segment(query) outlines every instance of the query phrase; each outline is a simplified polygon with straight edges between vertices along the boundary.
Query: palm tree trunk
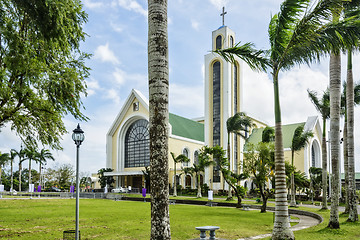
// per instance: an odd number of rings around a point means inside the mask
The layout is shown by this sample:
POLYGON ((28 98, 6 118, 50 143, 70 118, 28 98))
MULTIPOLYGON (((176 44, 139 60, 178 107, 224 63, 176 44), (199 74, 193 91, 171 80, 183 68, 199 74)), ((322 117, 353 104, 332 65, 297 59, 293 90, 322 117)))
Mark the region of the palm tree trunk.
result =
MULTIPOLYGON (((228 137, 227 150, 228 159, 229 167, 230 172, 231 170, 231 164, 230 157, 231 159, 230 148, 230 133, 228 133, 228 137)), ((229 184, 228 186, 228 195, 227 200, 232 200, 231 186, 229 184)))
POLYGON ((169 119, 168 104, 168 87, 169 83, 168 53, 167 14, 167 0, 148 0, 148 56, 149 102, 149 118, 150 150, 151 206, 151 240, 158 240, 171 239, 169 209, 169 192, 168 169, 168 125, 169 119))
POLYGON ((13 159, 11 159, 11 190, 10 188, 11 191, 11 195, 13 192, 13 159))
POLYGON ((201 189, 200 177, 200 173, 198 173, 197 176, 197 198, 202 198, 201 189))
POLYGON ((279 98, 279 91, 277 69, 273 69, 274 98, 275 114, 275 215, 274 226, 272 234, 272 240, 289 239, 295 239, 293 232, 290 230, 289 225, 288 213, 287 196, 286 179, 284 154, 282 134, 281 119, 280 103, 279 98))
POLYGON ((348 135, 347 139, 348 157, 348 181, 349 179, 348 188, 348 194, 349 216, 347 221, 353 222, 358 221, 357 202, 356 195, 355 174, 354 161, 355 163, 354 154, 354 89, 352 69, 352 53, 350 49, 348 52, 348 61, 347 84, 347 89, 346 93, 347 103, 347 116, 348 120, 347 125, 348 135))
POLYGON ((22 167, 21 160, 19 160, 19 186, 18 191, 21 192, 21 185, 22 183, 21 179, 22 175, 21 177, 22 167))
POLYGON ((331 189, 331 206, 330 217, 328 227, 336 229, 340 228, 339 221, 338 207, 339 205, 339 170, 340 148, 340 107, 341 85, 341 62, 340 53, 331 54, 330 59, 330 128, 331 160, 332 167, 331 180, 332 184, 331 189))
POLYGON ((322 199, 322 209, 327 209, 327 155, 326 136, 326 117, 323 117, 323 127, 322 146, 322 188, 323 192, 322 199))
MULTIPOLYGON (((29 159, 29 169, 28 178, 29 188, 31 183, 32 185, 31 172, 31 159, 29 159)), ((29 190, 30 192, 30 189, 29 190)))
MULTIPOLYGON (((290 205, 291 207, 295 207, 296 205, 295 192, 295 188, 294 173, 294 169, 292 169, 291 178, 291 198, 290 205)), ((292 149, 292 167, 294 167, 294 152, 292 149)))
POLYGON ((177 197, 177 183, 176 168, 176 163, 174 160, 174 186, 173 193, 173 197, 177 197))
POLYGON ((349 213, 349 206, 348 202, 349 198, 349 181, 348 162, 348 145, 347 140, 348 142, 348 138, 347 131, 348 133, 347 122, 347 118, 345 114, 345 118, 343 132, 343 151, 344 165, 345 185, 344 183, 345 195, 345 209, 344 213, 349 213))

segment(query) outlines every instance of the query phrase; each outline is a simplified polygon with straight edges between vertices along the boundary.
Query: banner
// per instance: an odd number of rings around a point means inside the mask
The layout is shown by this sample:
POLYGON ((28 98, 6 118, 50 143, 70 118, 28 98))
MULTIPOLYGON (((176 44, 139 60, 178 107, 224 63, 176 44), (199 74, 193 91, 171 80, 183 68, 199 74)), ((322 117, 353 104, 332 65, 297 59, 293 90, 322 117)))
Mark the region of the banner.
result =
POLYGON ((213 200, 213 192, 214 191, 210 190, 208 192, 208 200, 211 201, 213 200))
POLYGON ((34 184, 29 184, 29 192, 32 192, 30 193, 34 192, 34 184))

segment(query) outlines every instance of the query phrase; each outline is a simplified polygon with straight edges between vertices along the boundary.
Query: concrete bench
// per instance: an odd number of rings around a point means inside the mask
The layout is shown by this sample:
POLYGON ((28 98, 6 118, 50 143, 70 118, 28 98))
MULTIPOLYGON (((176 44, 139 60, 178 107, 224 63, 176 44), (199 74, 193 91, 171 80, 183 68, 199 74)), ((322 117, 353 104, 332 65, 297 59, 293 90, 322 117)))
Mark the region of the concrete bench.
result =
POLYGON ((175 199, 169 199, 169 204, 171 204, 175 205, 176 201, 175 199))
POLYGON ((204 205, 212 207, 213 206, 217 206, 218 204, 218 203, 210 201, 209 201, 204 205))
POLYGON ((215 226, 203 226, 199 227, 195 227, 197 228, 195 229, 200 231, 200 240, 205 240, 206 238, 206 231, 209 231, 210 232, 209 236, 209 240, 214 240, 216 239, 215 235, 215 231, 219 229, 221 227, 215 226))
POLYGON ((242 207, 243 205, 243 210, 249 211, 250 209, 249 205, 247 205, 243 204, 242 207))

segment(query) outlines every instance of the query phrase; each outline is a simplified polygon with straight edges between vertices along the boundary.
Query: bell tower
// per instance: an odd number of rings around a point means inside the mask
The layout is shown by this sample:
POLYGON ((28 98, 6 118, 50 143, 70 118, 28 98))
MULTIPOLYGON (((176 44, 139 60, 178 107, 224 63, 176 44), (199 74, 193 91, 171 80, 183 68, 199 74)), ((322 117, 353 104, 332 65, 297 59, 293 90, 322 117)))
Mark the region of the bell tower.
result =
MULTIPOLYGON (((242 64, 240 59, 236 57, 234 63, 228 62, 216 53, 211 52, 205 56, 205 133, 205 145, 212 146, 221 145, 225 150, 227 149, 228 139, 226 124, 227 119, 242 110, 242 101, 241 97, 242 85, 242 64)), ((223 25, 216 30, 212 32, 212 50, 229 48, 234 46, 235 42, 235 33, 228 26, 223 25)), ((231 136, 230 141, 231 154, 230 161, 230 169, 235 172, 238 170, 238 165, 240 162, 240 139, 238 136, 231 136)), ((223 188, 223 180, 218 166, 214 166, 208 169, 206 174, 206 182, 214 190, 223 188)), ((223 18, 226 13, 223 7, 223 12, 221 15, 223 18)))

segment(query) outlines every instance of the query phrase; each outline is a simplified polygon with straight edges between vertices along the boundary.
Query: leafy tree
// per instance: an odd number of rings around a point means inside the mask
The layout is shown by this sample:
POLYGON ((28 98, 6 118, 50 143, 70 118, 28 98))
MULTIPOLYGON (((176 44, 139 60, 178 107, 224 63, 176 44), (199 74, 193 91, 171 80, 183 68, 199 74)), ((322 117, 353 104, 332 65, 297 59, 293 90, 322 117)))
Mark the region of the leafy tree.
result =
POLYGON ((225 152, 222 147, 217 145, 218 146, 210 147, 206 147, 205 150, 206 153, 211 155, 212 156, 214 160, 214 164, 216 164, 219 166, 225 181, 232 189, 238 201, 236 207, 238 208, 242 207, 242 199, 245 195, 246 191, 244 187, 240 185, 240 181, 246 179, 248 175, 244 174, 236 174, 229 170, 229 163, 226 157, 225 156, 225 152))
POLYGON ((183 168, 183 171, 187 173, 195 174, 195 176, 197 180, 197 198, 201 198, 202 197, 201 190, 201 173, 205 173, 205 169, 214 163, 215 162, 211 161, 209 154, 209 147, 205 146, 200 149, 197 162, 196 160, 191 168, 189 167, 183 168))
MULTIPOLYGON (((227 127, 227 135, 228 137, 227 142, 228 140, 227 149, 227 153, 229 164, 229 169, 231 172, 231 166, 230 162, 231 157, 230 146, 230 139, 231 133, 238 135, 243 138, 246 139, 246 135, 242 133, 244 132, 248 132, 251 127, 255 127, 256 126, 252 121, 252 119, 243 112, 238 112, 233 116, 227 119, 226 125, 227 127)), ((232 199, 230 187, 229 186, 228 196, 227 200, 231 200, 232 199)))
POLYGON ((105 188, 105 187, 107 184, 110 188, 112 185, 115 181, 113 177, 111 176, 104 176, 104 173, 107 172, 111 172, 114 170, 110 168, 102 168, 98 170, 98 174, 97 172, 99 178, 98 182, 100 183, 101 188, 105 188))
MULTIPOLYGON (((39 163, 39 173, 41 177, 42 165, 45 164, 46 164, 47 160, 55 160, 51 152, 47 149, 41 149, 39 153, 38 151, 36 154, 36 162, 39 163)), ((39 182, 40 186, 41 184, 41 182, 39 182)), ((41 179, 39 180, 41 181, 41 179)))
POLYGON ((234 61, 233 54, 244 60, 251 68, 266 71, 269 67, 273 80, 274 89, 275 125, 275 171, 276 183, 275 206, 275 218, 272 239, 294 239, 294 235, 289 228, 287 200, 286 195, 285 167, 284 152, 282 140, 281 117, 279 93, 279 74, 281 70, 290 70, 294 65, 306 63, 309 64, 316 60, 319 60, 322 55, 331 53, 340 49, 345 49, 358 41, 360 37, 360 26, 359 15, 342 19, 338 21, 332 21, 331 17, 333 13, 340 14, 342 4, 342 0, 318 0, 314 2, 307 0, 286 0, 281 4, 280 11, 271 18, 268 31, 269 33, 270 49, 267 51, 259 51, 254 49, 252 43, 247 43, 243 45, 237 44, 235 47, 224 50, 220 49, 216 51, 228 61, 234 61))
POLYGON ((172 152, 171 151, 171 155, 174 162, 174 188, 173 197, 177 197, 177 183, 176 168, 176 164, 178 163, 189 162, 190 160, 189 158, 182 154, 181 154, 177 156, 172 152))
POLYGON ((0 184, 2 184, 2 170, 3 172, 2 168, 11 160, 10 155, 9 153, 1 153, 0 151, 0 184))
POLYGON ((247 150, 244 154, 243 170, 247 175, 252 177, 254 182, 259 189, 262 198, 263 204, 261 208, 261 212, 266 212, 267 200, 271 193, 270 189, 267 185, 269 179, 270 179, 272 172, 274 160, 274 142, 261 142, 256 145, 248 143, 247 150))
POLYGON ((0 128, 9 123, 12 130, 16 132, 28 145, 37 143, 37 141, 28 142, 26 136, 32 136, 43 144, 56 149, 61 149, 60 142, 62 135, 67 132, 62 119, 65 115, 70 114, 76 119, 83 120, 88 120, 80 111, 83 107, 81 100, 81 95, 86 93, 86 85, 85 80, 89 75, 89 69, 85 65, 85 60, 90 56, 80 50, 80 42, 85 40, 86 35, 82 28, 87 19, 87 15, 82 9, 82 3, 76 0, 25 1, 2 0, 0 4, 0 30, 1 34, 0 45, 0 78, 1 82, 0 93, 0 128))
POLYGON ((326 122, 330 117, 330 97, 329 88, 325 91, 320 99, 317 97, 317 93, 314 91, 310 91, 308 88, 308 95, 310 99, 319 113, 321 114, 322 118, 323 125, 322 142, 322 188, 323 192, 322 203, 322 209, 327 209, 327 162, 326 129, 326 122))
POLYGON ((168 42, 167 23, 167 0, 148 0, 148 72, 149 94, 149 120, 150 150, 151 206, 151 235, 150 239, 171 239, 169 208, 169 189, 168 166, 168 140, 169 134, 168 130, 169 118, 168 106, 169 82, 168 42))
MULTIPOLYGON (((291 164, 294 168, 294 158, 295 152, 300 150, 305 147, 309 140, 313 135, 312 131, 304 131, 304 126, 300 126, 295 129, 292 141, 291 150, 291 164)), ((295 191, 295 187, 294 170, 291 175, 291 199, 290 206, 296 206, 295 195, 296 195, 295 191)))

